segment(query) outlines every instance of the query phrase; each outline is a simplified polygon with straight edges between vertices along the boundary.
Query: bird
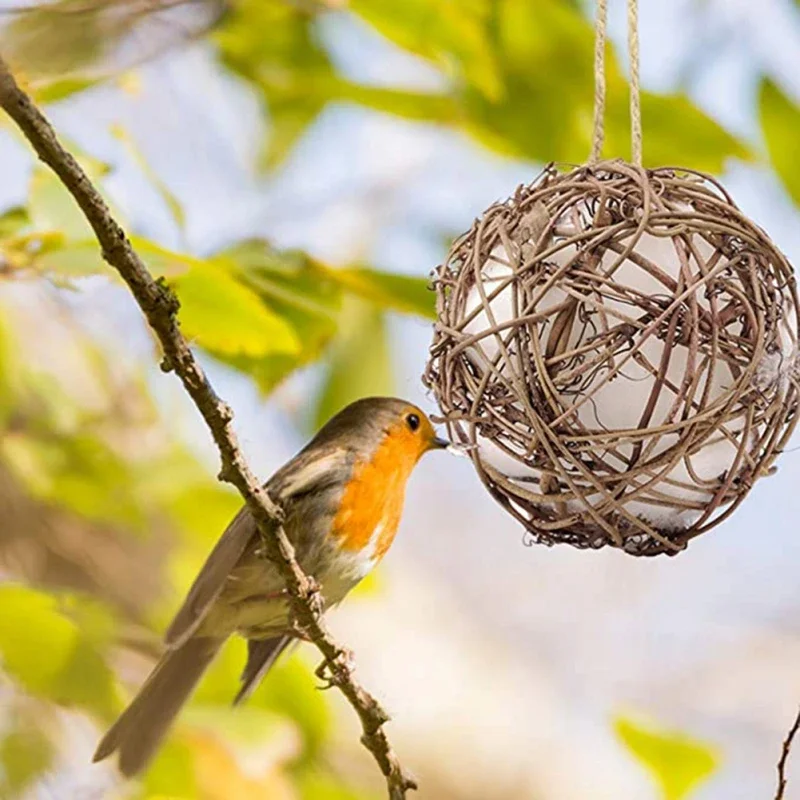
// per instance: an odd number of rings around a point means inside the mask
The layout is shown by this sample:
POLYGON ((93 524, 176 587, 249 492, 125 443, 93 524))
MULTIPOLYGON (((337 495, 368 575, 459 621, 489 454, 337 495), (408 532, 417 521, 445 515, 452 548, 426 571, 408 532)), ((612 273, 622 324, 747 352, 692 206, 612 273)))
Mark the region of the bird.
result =
MULTIPOLYGON (((401 517, 407 481, 420 458, 429 451, 452 448, 451 443, 437 434, 428 416, 415 405, 397 398, 371 397, 355 401, 333 416, 300 452, 275 473, 264 485, 269 495, 283 511, 285 533, 294 546, 299 565, 319 584, 326 611, 336 605, 376 566, 393 542, 401 517)), ((164 637, 165 651, 138 693, 98 744, 93 761, 100 761, 118 751, 118 769, 127 779, 142 772, 156 753, 169 728, 223 643, 234 633, 247 639, 247 660, 234 706, 247 699, 280 655, 299 633, 292 625, 287 589, 275 565, 264 556, 257 526, 249 509, 245 505, 229 524, 202 567, 164 637)))

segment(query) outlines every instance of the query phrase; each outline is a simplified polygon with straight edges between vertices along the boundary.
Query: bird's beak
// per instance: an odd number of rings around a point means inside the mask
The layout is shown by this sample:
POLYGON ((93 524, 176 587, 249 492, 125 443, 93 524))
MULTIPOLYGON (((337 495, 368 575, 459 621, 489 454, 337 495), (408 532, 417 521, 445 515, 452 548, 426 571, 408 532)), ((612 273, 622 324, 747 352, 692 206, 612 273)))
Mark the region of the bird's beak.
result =
POLYGON ((432 439, 431 448, 434 449, 447 449, 451 447, 451 442, 443 437, 437 436, 432 439))

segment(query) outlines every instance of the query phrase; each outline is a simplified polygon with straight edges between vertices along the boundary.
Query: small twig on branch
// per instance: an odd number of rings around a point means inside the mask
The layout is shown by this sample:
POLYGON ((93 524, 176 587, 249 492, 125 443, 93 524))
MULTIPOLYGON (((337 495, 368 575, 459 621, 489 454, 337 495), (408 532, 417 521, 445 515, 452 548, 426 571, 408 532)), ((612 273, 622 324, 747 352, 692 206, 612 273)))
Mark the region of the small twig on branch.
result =
POLYGON ((783 800, 787 783, 786 768, 794 738, 800 729, 800 708, 795 718, 794 722, 787 735, 783 743, 781 755, 777 766, 778 778, 778 789, 774 800, 783 800))
POLYGON ((219 450, 222 466, 219 477, 238 488, 251 512, 263 539, 267 554, 276 565, 289 590, 294 619, 322 653, 330 681, 339 688, 359 716, 363 730, 362 743, 371 752, 385 777, 390 800, 401 800, 417 785, 401 766, 389 743, 383 727, 389 718, 376 699, 356 682, 349 664, 349 652, 332 638, 321 616, 318 585, 298 566, 293 547, 281 526, 282 514, 246 464, 231 425, 233 412, 216 394, 180 330, 176 315, 179 307, 177 298, 162 280, 155 280, 137 254, 101 196, 77 162, 60 144, 51 125, 18 84, 0 56, 0 105, 18 125, 42 161, 54 171, 79 205, 100 243, 103 257, 123 278, 160 342, 164 353, 162 368, 166 371, 175 371, 203 417, 219 450))

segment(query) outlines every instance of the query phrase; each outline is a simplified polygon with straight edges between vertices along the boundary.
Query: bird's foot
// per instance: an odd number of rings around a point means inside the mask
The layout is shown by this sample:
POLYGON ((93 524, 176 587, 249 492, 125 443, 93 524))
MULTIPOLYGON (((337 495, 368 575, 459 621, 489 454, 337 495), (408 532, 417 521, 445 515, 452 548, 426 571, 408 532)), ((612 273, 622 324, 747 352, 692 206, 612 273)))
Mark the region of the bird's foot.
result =
POLYGON ((313 639, 305 627, 303 626, 294 619, 289 622, 289 627, 286 632, 288 635, 297 640, 309 643, 313 643, 313 639))
POLYGON ((352 674, 355 665, 353 652, 342 647, 332 662, 327 659, 320 664, 315 671, 315 675, 323 684, 317 687, 322 692, 338 685, 352 674))

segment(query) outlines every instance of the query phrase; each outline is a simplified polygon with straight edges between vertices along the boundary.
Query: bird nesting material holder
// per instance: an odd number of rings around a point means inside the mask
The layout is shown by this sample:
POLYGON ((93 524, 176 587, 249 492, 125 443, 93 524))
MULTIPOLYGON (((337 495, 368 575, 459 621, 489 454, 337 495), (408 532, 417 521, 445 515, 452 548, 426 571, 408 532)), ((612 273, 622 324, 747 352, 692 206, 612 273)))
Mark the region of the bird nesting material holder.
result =
POLYGON ((767 473, 795 425, 797 406, 798 299, 792 268, 768 237, 739 211, 718 183, 695 172, 666 169, 647 171, 622 162, 601 162, 562 174, 553 167, 506 202, 493 205, 454 246, 435 276, 439 318, 425 379, 434 392, 453 439, 474 445, 472 458, 491 494, 531 531, 532 541, 596 548, 610 543, 638 556, 673 552, 732 513, 758 478, 767 473))
POLYGON ((530 543, 568 543, 585 549, 612 545, 634 555, 675 554, 690 540, 729 517, 759 478, 767 474, 797 424, 799 307, 793 268, 764 232, 742 214, 719 183, 690 169, 647 169, 642 168, 635 0, 629 0, 633 163, 600 160, 604 98, 605 0, 599 0, 596 51, 595 131, 590 164, 566 170, 550 166, 532 185, 520 187, 511 199, 488 208, 471 230, 455 241, 446 260, 434 273, 438 317, 424 382, 433 391, 453 441, 469 444, 472 461, 490 493, 528 530, 530 543))

